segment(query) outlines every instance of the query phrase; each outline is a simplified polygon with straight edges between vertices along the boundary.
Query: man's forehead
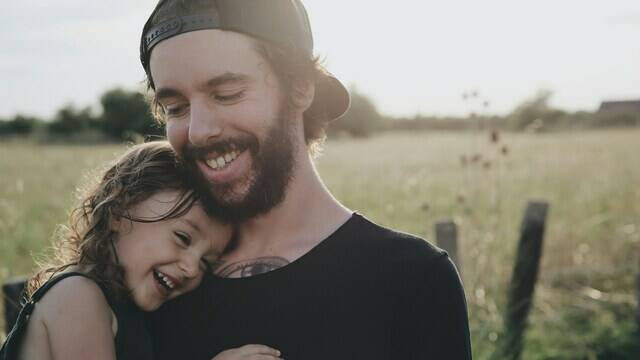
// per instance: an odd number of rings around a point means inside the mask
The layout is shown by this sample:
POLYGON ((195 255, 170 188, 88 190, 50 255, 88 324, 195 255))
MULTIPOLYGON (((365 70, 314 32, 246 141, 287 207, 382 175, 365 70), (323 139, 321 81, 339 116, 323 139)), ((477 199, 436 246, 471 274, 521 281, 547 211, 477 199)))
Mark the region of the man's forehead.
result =
POLYGON ((151 51, 150 68, 156 86, 165 81, 175 80, 188 75, 195 76, 189 81, 208 82, 216 82, 222 80, 241 80, 246 81, 261 70, 264 61, 256 50, 255 41, 248 36, 236 32, 208 29, 181 34, 161 42, 151 51))

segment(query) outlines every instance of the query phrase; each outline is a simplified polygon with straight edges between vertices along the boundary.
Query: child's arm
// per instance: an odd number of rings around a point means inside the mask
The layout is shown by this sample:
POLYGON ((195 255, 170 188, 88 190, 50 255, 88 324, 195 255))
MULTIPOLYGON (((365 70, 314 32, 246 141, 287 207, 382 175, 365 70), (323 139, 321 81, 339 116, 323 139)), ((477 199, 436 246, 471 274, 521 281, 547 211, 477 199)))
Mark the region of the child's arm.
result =
POLYGON ((79 276, 75 276, 63 280, 54 286, 49 291, 36 306, 36 310, 41 312, 43 322, 48 335, 51 352, 53 359, 81 359, 112 360, 116 359, 114 346, 115 318, 100 288, 91 280, 79 276))
POLYGON ((275 360, 280 359, 280 351, 277 350, 264 345, 250 344, 252 345, 247 345, 237 348, 227 350, 222 352, 215 356, 212 360, 275 360))

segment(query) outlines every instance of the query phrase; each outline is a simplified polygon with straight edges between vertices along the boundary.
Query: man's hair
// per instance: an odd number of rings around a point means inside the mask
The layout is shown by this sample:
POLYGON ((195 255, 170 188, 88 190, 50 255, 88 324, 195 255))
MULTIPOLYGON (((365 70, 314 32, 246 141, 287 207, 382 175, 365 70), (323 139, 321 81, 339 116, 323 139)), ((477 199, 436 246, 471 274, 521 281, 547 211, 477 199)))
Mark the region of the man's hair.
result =
MULTIPOLYGON (((291 102, 298 87, 306 82, 317 83, 324 80, 327 74, 318 57, 311 58, 302 51, 283 46, 261 39, 250 36, 254 40, 256 52, 266 60, 273 70, 282 88, 285 99, 291 102)), ((149 28, 174 18, 215 9, 215 0, 167 0, 162 2, 149 23, 149 28)), ((322 107, 314 104, 303 113, 305 141, 311 154, 316 154, 326 138, 326 130, 329 120, 326 110, 322 107)), ((153 93, 150 99, 153 114, 157 121, 164 123, 163 111, 153 93)), ((149 90, 155 90, 155 86, 149 70, 146 82, 149 90)))

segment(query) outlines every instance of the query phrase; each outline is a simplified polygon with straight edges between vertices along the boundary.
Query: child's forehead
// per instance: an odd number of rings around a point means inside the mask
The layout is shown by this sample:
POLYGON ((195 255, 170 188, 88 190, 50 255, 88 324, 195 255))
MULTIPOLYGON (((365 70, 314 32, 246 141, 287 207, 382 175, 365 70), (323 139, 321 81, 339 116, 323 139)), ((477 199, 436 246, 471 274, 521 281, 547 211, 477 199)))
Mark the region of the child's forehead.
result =
POLYGON ((185 214, 174 219, 176 221, 184 224, 192 229, 196 234, 200 235, 204 238, 212 238, 213 241, 218 239, 217 233, 221 236, 230 236, 232 228, 232 225, 224 223, 214 217, 208 215, 200 204, 196 202, 192 206, 185 214))
POLYGON ((207 214, 199 202, 194 202, 190 207, 187 212, 180 216, 175 218, 176 221, 184 223, 198 231, 200 233, 204 233, 207 228, 211 228, 219 223, 212 217, 207 214))
POLYGON ((190 198, 190 193, 183 191, 179 191, 167 190, 154 193, 147 198, 131 206, 129 210, 135 217, 154 218, 161 220, 171 220, 176 218, 185 216, 192 219, 192 221, 203 222, 207 221, 207 215, 200 216, 204 211, 199 203, 190 198), (182 214, 177 217, 173 214, 182 214))
POLYGON ((133 206, 133 211, 154 213, 159 216, 168 212, 176 206, 179 202, 183 200, 185 195, 184 192, 167 190, 167 191, 156 192, 144 200, 138 203, 133 206))
MULTIPOLYGON (((180 224, 189 228, 195 233, 205 238, 213 236, 214 240, 218 240, 215 233, 222 232, 225 237, 231 230, 231 225, 225 224, 215 218, 208 215, 199 201, 196 201, 188 205, 190 207, 179 216, 167 218, 163 220, 171 223, 180 224)), ((162 191, 154 194, 144 201, 135 206, 134 215, 141 218, 162 218, 173 211, 178 204, 185 199, 185 193, 180 191, 172 191, 162 191)))

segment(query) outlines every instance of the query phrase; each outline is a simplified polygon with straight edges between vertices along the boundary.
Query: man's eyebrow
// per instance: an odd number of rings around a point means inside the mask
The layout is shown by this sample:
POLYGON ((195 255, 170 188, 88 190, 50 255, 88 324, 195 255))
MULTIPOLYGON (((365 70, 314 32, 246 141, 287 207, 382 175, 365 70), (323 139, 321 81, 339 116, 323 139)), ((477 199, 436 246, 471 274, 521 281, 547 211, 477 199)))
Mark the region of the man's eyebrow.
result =
POLYGON ((159 101, 168 98, 180 97, 182 96, 180 92, 174 89, 170 88, 161 88, 156 91, 155 96, 157 101, 159 101))
MULTIPOLYGON (((225 84, 230 83, 242 83, 247 82, 250 78, 246 75, 237 73, 227 72, 223 74, 212 78, 208 80, 201 86, 199 90, 208 89, 225 84)), ((155 97, 157 101, 169 98, 182 97, 183 95, 178 90, 171 88, 160 88, 155 93, 155 97)))
POLYGON ((223 74, 212 78, 206 81, 204 87, 209 88, 215 87, 221 85, 229 83, 236 83, 247 82, 249 78, 247 75, 237 73, 227 72, 223 74))

